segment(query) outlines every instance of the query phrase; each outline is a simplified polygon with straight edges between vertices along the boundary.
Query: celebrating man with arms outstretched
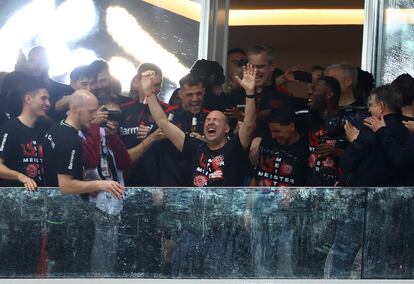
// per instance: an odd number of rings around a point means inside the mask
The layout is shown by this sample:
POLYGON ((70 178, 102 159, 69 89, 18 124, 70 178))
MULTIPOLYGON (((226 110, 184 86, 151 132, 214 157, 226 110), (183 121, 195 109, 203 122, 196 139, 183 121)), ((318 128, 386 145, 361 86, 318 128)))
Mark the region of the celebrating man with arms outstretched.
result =
POLYGON ((248 148, 249 148, 255 126, 256 115, 255 96, 255 82, 256 70, 250 65, 246 65, 243 70, 243 79, 236 77, 241 86, 246 90, 246 107, 244 120, 237 135, 232 139, 228 141, 228 134, 230 130, 226 116, 221 111, 213 111, 209 113, 205 120, 204 127, 204 141, 185 133, 179 128, 170 122, 168 120, 152 91, 152 84, 154 76, 154 71, 149 71, 145 72, 142 77, 142 85, 148 99, 148 103, 151 113, 157 124, 178 150, 182 152, 187 159, 191 166, 191 180, 188 185, 195 186, 238 186, 242 185, 243 177, 243 167, 245 164, 245 155, 248 148))

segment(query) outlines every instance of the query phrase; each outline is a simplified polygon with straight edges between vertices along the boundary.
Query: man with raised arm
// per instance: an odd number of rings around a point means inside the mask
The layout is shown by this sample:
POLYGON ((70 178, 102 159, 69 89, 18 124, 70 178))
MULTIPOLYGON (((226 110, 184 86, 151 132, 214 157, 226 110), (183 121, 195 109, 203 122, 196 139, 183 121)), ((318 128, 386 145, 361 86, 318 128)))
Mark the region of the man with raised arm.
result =
POLYGON ((256 116, 255 93, 255 83, 256 69, 250 64, 243 68, 243 79, 236 77, 238 82, 246 90, 246 107, 244 120, 237 135, 231 140, 228 139, 228 134, 230 130, 226 116, 221 111, 213 111, 209 113, 205 120, 204 127, 204 141, 194 137, 190 134, 186 134, 179 128, 170 122, 168 120, 153 92, 153 82, 155 73, 151 71, 144 72, 142 78, 142 84, 145 94, 148 98, 148 105, 152 115, 158 126, 180 152, 182 152, 190 164, 191 172, 191 176, 190 185, 199 187, 206 186, 238 186, 242 185, 243 175, 243 169, 245 161, 244 156, 250 144, 255 126, 256 116))

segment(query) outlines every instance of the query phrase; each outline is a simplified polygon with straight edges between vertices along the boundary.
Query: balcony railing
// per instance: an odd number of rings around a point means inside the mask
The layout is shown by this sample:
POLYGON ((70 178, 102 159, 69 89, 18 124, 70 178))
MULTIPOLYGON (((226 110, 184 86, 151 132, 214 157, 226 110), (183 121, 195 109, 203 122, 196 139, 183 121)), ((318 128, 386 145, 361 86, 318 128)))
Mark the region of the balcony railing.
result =
POLYGON ((43 188, 34 193, 28 192, 21 188, 3 188, 0 192, 0 277, 93 277, 170 278, 382 278, 413 278, 414 244, 414 190, 410 188, 194 188, 128 188, 124 200, 112 208, 122 210, 118 214, 88 201, 88 197, 64 195, 57 189, 43 188))

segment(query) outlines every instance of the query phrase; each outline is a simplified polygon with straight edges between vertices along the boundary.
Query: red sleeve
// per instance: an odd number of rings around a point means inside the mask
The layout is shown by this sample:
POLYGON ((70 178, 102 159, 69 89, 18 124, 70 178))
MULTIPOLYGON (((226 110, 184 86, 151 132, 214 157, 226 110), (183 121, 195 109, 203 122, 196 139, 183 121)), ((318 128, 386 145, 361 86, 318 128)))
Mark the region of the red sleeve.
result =
POLYGON ((83 157, 83 161, 85 168, 94 168, 98 167, 99 163, 100 149, 100 139, 99 126, 98 124, 94 124, 90 126, 86 135, 85 134, 86 138, 82 143, 83 157))
POLYGON ((130 158, 128 153, 126 147, 118 135, 119 134, 115 134, 113 135, 109 135, 108 138, 108 144, 109 148, 113 151, 117 167, 120 170, 125 170, 129 168, 130 164, 130 158))

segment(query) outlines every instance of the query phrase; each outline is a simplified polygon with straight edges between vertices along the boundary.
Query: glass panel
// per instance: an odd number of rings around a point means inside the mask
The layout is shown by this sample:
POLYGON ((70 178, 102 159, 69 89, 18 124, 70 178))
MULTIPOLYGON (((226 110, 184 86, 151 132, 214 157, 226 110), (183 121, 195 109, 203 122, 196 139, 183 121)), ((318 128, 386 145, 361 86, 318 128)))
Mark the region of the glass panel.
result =
POLYGON ((414 60, 411 58, 414 51, 414 25, 413 27, 414 4, 414 0, 402 0, 398 1, 392 0, 383 0, 383 15, 379 18, 383 18, 383 23, 380 23, 382 32, 382 37, 378 46, 379 50, 379 54, 377 70, 377 80, 380 85, 391 82, 393 80, 399 75, 405 73, 414 74, 414 60))
POLYGON ((160 189, 128 188, 119 214, 105 209, 105 202, 93 203, 80 196, 63 195, 57 189, 41 189, 33 194, 16 188, 0 190, 1 229, 0 256, 0 277, 116 277, 139 278, 328 278, 359 278, 361 274, 362 233, 365 215, 366 189, 312 188, 220 189, 176 188, 160 189))
POLYGON ((195 15, 200 15, 201 5, 190 1, 182 1, 176 4, 177 12, 173 12, 167 7, 163 8, 149 4, 155 1, 131 0, 119 1, 115 0, 105 1, 81 0, 20 0, 18 1, 0 1, 0 10, 0 71, 9 72, 13 70, 20 51, 27 55, 30 48, 36 45, 42 45, 47 48, 51 67, 49 71, 51 76, 58 81, 65 83, 69 82, 68 76, 74 67, 84 64, 88 64, 98 57, 108 60, 113 75, 120 80, 124 91, 129 91, 130 82, 136 71, 136 67, 143 62, 154 62, 162 68, 165 78, 163 89, 161 93, 162 97, 169 96, 176 87, 178 80, 182 77, 197 58, 198 49, 199 22, 195 15))
POLYGON ((388 188, 369 191, 368 198, 364 260, 364 269, 363 274, 364 278, 389 278, 387 279, 413 278, 414 232, 414 221, 413 217, 414 203, 414 188, 388 188))

